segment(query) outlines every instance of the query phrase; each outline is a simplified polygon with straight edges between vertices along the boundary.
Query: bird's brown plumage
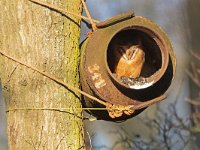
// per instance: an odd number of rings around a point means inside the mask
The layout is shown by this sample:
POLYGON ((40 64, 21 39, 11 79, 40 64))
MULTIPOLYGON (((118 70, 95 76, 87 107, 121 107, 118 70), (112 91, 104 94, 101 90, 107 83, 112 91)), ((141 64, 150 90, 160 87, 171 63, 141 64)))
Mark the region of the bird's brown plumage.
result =
POLYGON ((136 45, 118 45, 116 44, 114 48, 115 62, 115 72, 118 79, 119 79, 124 76, 126 77, 135 78, 139 77, 141 73, 142 68, 145 61, 145 54, 143 50, 142 46, 140 43, 136 45))

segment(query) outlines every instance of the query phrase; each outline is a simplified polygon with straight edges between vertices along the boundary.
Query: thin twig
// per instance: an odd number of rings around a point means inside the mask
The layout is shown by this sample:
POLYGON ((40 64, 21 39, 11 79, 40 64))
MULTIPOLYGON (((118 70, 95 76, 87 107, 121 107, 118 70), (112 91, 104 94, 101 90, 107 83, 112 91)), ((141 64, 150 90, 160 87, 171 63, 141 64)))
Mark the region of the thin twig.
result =
POLYGON ((196 58, 196 59, 200 61, 200 56, 192 50, 190 50, 191 55, 196 58))
POLYGON ((90 150, 92 150, 93 149, 92 144, 91 138, 89 132, 87 132, 87 133, 89 140, 90 146, 90 150))
POLYGON ((191 82, 192 80, 194 84, 195 83, 199 88, 200 86, 200 82, 198 78, 195 78, 193 74, 188 71, 186 72, 189 77, 191 80, 191 82))
MULTIPOLYGON (((80 15, 74 13, 63 9, 55 6, 53 5, 48 4, 41 2, 37 0, 28 0, 34 3, 36 3, 49 8, 52 9, 53 9, 60 12, 69 14, 75 16, 79 18, 81 18, 85 20, 91 21, 91 18, 90 18, 80 15)), ((93 22, 97 23, 100 21, 92 19, 93 22)))
POLYGON ((200 106, 200 102, 199 99, 195 100, 192 100, 188 98, 187 97, 186 101, 193 105, 198 106, 200 106))
POLYGON ((93 20, 94 19, 92 19, 86 4, 84 0, 81 0, 87 16, 88 17, 90 22, 92 26, 93 31, 96 31, 97 29, 97 28, 93 20))
POLYGON ((196 71, 196 66, 194 62, 189 63, 191 64, 191 68, 190 66, 192 74, 194 77, 194 78, 198 78, 198 75, 196 71))

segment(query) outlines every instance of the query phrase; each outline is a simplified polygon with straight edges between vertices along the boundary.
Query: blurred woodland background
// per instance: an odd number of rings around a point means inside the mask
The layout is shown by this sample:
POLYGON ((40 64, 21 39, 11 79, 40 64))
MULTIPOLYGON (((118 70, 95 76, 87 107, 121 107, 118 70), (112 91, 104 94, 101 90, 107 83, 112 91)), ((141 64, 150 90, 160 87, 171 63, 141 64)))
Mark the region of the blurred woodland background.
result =
MULTIPOLYGON (((145 17, 155 22, 163 28, 168 35, 174 48, 177 58, 177 67, 176 76, 170 88, 166 94, 168 98, 164 101, 156 105, 150 107, 138 116, 122 123, 114 123, 103 121, 85 121, 85 136, 87 147, 87 149, 102 150, 161 150, 159 149, 168 150, 197 150, 200 145, 200 64, 200 45, 198 40, 200 39, 200 33, 199 29, 200 25, 199 15, 200 9, 200 0, 147 0, 97 0, 87 0, 86 2, 89 8, 92 18, 102 21, 114 15, 132 10, 134 11, 136 15, 145 17)), ((7 150, 6 129, 6 119, 5 106, 1 93, 0 96, 0 150, 7 150)), ((87 27, 82 23, 82 36, 80 42, 85 38, 88 31, 87 27)))

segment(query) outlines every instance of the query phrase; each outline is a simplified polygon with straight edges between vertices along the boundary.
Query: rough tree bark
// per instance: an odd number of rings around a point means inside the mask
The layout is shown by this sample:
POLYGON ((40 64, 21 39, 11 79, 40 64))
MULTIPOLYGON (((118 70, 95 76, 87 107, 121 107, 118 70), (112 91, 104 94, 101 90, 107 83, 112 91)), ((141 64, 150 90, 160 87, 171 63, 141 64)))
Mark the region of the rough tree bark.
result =
MULTIPOLYGON (((22 61, 47 72, 72 85, 79 87, 78 67, 79 53, 80 19, 69 15, 69 18, 59 13, 26 0, 0 0, 0 50, 22 61)), ((83 134, 83 123, 81 117, 81 111, 75 110, 69 112, 65 112, 52 110, 16 110, 7 112, 8 133, 9 149, 29 150, 34 149, 70 149, 68 150, 84 149, 83 134)), ((34 71, 27 68, 0 55, 0 74, 2 85, 4 98, 6 102, 7 109, 18 108, 56 108, 81 107, 78 93, 74 94, 67 89, 51 80, 34 71)), ((82 7, 80 0, 40 0, 44 2, 55 5, 81 15, 82 7)))

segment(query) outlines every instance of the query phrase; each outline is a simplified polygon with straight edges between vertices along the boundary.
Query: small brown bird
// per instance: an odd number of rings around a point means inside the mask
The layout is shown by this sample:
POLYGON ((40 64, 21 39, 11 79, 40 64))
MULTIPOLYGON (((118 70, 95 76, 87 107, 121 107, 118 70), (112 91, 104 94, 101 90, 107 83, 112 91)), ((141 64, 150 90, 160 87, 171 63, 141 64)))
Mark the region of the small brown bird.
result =
POLYGON ((120 45, 116 45, 114 48, 115 58, 115 72, 118 79, 121 79, 121 77, 125 77, 136 78, 140 76, 143 65, 145 61, 145 54, 142 46, 140 41, 138 44, 132 44, 120 45))

